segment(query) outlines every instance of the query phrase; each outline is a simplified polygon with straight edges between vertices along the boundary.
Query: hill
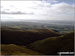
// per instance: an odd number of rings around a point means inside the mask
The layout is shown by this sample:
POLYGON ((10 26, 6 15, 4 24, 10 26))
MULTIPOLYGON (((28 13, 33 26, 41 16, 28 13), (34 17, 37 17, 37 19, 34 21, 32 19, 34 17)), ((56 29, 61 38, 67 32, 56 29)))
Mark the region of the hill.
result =
POLYGON ((27 46, 28 47, 31 49, 42 53, 45 54, 49 55, 50 53, 50 55, 53 54, 57 54, 59 52, 73 52, 74 50, 74 32, 70 32, 72 33, 68 33, 64 35, 57 37, 48 38, 41 40, 35 42, 27 46))
POLYGON ((46 29, 42 29, 30 30, 21 30, 14 28, 6 27, 2 27, 1 30, 1 43, 4 44, 13 44, 22 45, 26 45, 33 42, 37 40, 40 40, 50 37, 60 36, 58 35, 61 35, 51 30, 46 29))
POLYGON ((2 44, 1 47, 1 54, 4 55, 40 55, 40 53, 36 52, 26 48, 27 47, 21 46, 20 46, 13 44, 2 44))

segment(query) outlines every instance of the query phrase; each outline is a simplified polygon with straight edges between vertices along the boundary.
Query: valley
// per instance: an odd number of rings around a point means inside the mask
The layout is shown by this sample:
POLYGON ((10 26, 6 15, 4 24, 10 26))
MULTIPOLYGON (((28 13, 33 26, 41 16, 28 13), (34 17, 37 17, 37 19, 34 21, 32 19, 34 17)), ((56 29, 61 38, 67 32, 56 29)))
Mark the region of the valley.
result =
POLYGON ((66 51, 73 52, 74 50, 74 27, 73 25, 69 25, 53 24, 45 24, 30 22, 2 22, 1 27, 1 51, 2 55, 17 55, 15 54, 22 55, 57 55, 59 51, 60 52, 66 51), (8 47, 10 48, 7 48, 8 47))

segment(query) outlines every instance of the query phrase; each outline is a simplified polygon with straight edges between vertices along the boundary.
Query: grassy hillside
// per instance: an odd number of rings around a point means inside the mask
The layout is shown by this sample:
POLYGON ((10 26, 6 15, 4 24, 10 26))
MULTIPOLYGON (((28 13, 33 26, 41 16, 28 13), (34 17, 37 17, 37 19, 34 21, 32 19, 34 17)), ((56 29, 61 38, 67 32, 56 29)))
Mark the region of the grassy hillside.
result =
POLYGON ((51 30, 46 29, 42 29, 32 30, 20 30, 13 28, 11 28, 7 27, 9 28, 6 27, 4 28, 2 28, 1 31, 1 43, 4 44, 14 44, 25 45, 33 42, 37 40, 40 40, 50 37, 60 36, 58 35, 61 35, 51 30))
POLYGON ((42 29, 30 30, 24 30, 20 29, 22 30, 16 28, 4 27, 2 27, 1 30, 1 53, 7 55, 38 55, 45 54, 49 55, 53 54, 57 54, 57 52, 67 52, 74 51, 74 32, 66 33, 68 34, 61 35, 58 33, 57 33, 54 31, 46 29, 42 29))
POLYGON ((28 47, 33 50, 40 52, 44 54, 57 54, 57 52, 65 52, 63 51, 68 52, 74 51, 74 32, 70 32, 72 33, 68 33, 62 36, 56 37, 48 38, 41 40, 35 42, 27 46, 28 47))
POLYGON ((36 52, 26 48, 27 47, 15 45, 14 44, 10 44, 6 45, 7 44, 2 44, 1 47, 1 54, 4 55, 40 55, 40 53, 36 52))

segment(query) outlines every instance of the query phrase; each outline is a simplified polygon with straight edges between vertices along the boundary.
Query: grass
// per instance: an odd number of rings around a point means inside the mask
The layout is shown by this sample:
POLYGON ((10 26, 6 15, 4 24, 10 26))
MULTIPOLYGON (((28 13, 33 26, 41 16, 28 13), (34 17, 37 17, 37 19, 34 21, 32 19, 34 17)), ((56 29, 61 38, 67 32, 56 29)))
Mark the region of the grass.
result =
POLYGON ((61 52, 68 51, 69 52, 74 51, 74 32, 72 32, 62 35, 55 32, 51 30, 45 29, 30 30, 27 30, 23 31, 25 30, 19 31, 17 29, 9 28, 5 28, 1 30, 1 44, 2 42, 1 49, 1 53, 4 55, 40 55, 45 54, 49 55, 53 54, 57 54, 57 52, 61 52))
POLYGON ((27 46, 28 47, 33 50, 46 54, 57 54, 57 52, 61 52, 68 51, 69 52, 74 51, 74 32, 73 32, 66 34, 62 36, 49 38, 37 41, 27 46))
POLYGON ((58 36, 61 35, 57 33, 52 31, 53 30, 44 29, 30 30, 26 31, 28 30, 22 31, 15 31, 14 29, 10 30, 12 29, 9 30, 9 29, 10 28, 6 29, 5 28, 1 30, 1 43, 4 44, 12 44, 25 45, 29 44, 38 40, 40 40, 50 37, 58 36))
POLYGON ((1 54, 4 55, 38 55, 41 54, 35 51, 33 51, 23 46, 19 46, 14 44, 2 44, 1 47, 1 54))

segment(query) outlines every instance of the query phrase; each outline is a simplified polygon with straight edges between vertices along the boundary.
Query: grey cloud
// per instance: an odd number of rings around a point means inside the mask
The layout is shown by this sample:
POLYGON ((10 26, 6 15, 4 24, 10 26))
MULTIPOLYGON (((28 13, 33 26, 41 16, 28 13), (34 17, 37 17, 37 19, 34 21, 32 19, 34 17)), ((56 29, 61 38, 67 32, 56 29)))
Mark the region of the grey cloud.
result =
POLYGON ((29 13, 17 12, 9 12, 1 11, 1 14, 35 14, 33 13, 29 13))

